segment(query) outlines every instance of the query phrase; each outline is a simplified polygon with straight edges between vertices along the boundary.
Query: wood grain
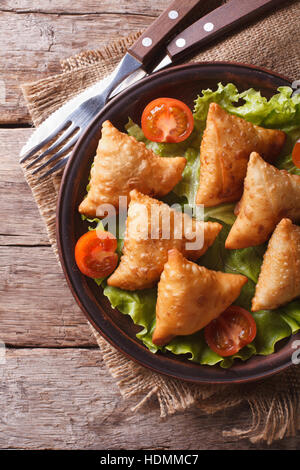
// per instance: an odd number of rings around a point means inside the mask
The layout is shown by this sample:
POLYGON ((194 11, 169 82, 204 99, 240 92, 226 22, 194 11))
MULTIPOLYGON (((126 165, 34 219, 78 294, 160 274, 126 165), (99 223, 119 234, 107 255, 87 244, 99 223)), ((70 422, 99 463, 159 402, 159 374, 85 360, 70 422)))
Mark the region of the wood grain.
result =
MULTIPOLYGON (((245 406, 222 412, 211 416, 203 414, 196 409, 174 415, 165 420, 160 419, 156 401, 151 401, 135 415, 130 410, 131 402, 123 401, 116 387, 102 362, 99 350, 69 349, 59 350, 39 349, 8 350, 6 356, 6 364, 0 366, 0 403, 4 405, 1 416, 0 448, 53 449, 217 449, 243 449, 268 448, 264 445, 255 446, 243 441, 228 438, 223 439, 222 430, 230 430, 232 426, 245 427, 249 418, 249 409, 245 406)), ((278 449, 296 449, 298 444, 297 438, 290 438, 274 444, 269 448, 278 449)))
MULTIPOLYGON (((249 423, 249 411, 247 406, 227 410, 212 416, 204 415, 196 409, 174 415, 165 420, 160 419, 156 401, 151 401, 134 416, 130 409, 131 403, 123 401, 113 379, 107 372, 85 319, 73 299, 50 247, 44 227, 18 164, 18 152, 32 129, 0 129, 0 212, 0 340, 7 344, 6 364, 0 364, 0 448, 23 449, 180 449, 270 449, 265 445, 252 445, 248 440, 242 441, 222 437, 222 431, 234 427, 246 428, 249 423)), ((147 26, 168 4, 170 0, 77 0, 46 0, 33 2, 29 0, 0 0, 0 37, 2 44, 0 55, 0 124, 16 126, 30 121, 19 88, 19 83, 33 80, 60 71, 59 60, 86 48, 101 47, 111 40, 147 26), (6 87, 5 101, 1 98, 3 90, 3 79, 6 87)), ((275 443, 271 449, 295 449, 299 447, 299 437, 275 443)))
POLYGON ((0 248, 0 272, 1 292, 0 315, 0 339, 10 345, 20 347, 34 346, 39 347, 74 347, 83 346, 88 347, 95 346, 96 342, 82 312, 75 302, 50 247, 29 247, 8 246, 0 248))
MULTIPOLYGON (((48 242, 27 185, 23 183, 23 176, 18 164, 17 151, 30 133, 31 129, 1 129, 0 134, 0 154, 5 157, 0 168, 1 181, 6 180, 6 191, 1 192, 1 222, 11 219, 11 225, 5 225, 0 250, 0 283, 1 287, 0 316, 0 340, 9 345, 24 349, 7 349, 7 364, 0 366, 0 404, 3 410, 0 427, 0 448, 121 449, 155 448, 170 449, 243 449, 266 448, 265 444, 257 447, 248 442, 222 437, 222 430, 237 426, 244 427, 248 425, 249 415, 247 406, 210 416, 202 415, 197 409, 173 416, 164 421, 159 418, 157 403, 152 401, 136 415, 131 414, 129 403, 123 401, 113 379, 106 371, 98 349, 81 349, 95 347, 95 342, 82 314, 72 298, 50 247, 46 246, 31 246, 30 235, 30 219, 37 221, 36 243, 48 242), (23 215, 27 206, 27 217, 18 217, 13 207, 18 207, 18 213, 23 215), (11 228, 13 227, 16 243, 12 245, 11 228), (26 234, 21 233, 25 222, 26 234), (20 184, 16 191, 15 182, 20 184)), ((280 449, 296 449, 300 438, 295 438, 276 443, 271 448, 280 449)))
POLYGON ((1 157, 0 174, 1 185, 0 186, 0 218, 1 222, 0 237, 0 245, 45 245, 49 246, 49 241, 47 235, 46 230, 32 196, 32 194, 23 176, 23 173, 19 164, 19 154, 20 150, 32 132, 32 129, 0 129, 0 153, 1 157))
POLYGON ((140 2, 129 1, 113 2, 73 2, 69 1, 63 2, 37 2, 23 1, 15 2, 9 1, 1 2, 0 11, 0 41, 2 45, 0 53, 0 70, 5 70, 5 75, 0 77, 2 89, 4 82, 5 93, 2 97, 0 92, 0 124, 17 123, 29 123, 30 119, 20 89, 20 84, 33 81, 60 72, 60 59, 68 57, 83 50, 100 48, 118 38, 147 27, 167 4, 166 0, 149 2, 145 0, 140 2), (39 6, 32 7, 33 2, 39 6), (137 11, 133 15, 130 11, 137 11))
POLYGON ((0 313, 0 339, 10 345, 19 347, 30 346, 56 347, 95 346, 96 342, 82 312, 75 302, 66 282, 49 243, 44 225, 39 214, 18 162, 18 152, 31 133, 32 129, 0 129, 0 153, 1 157, 0 176, 1 183, 0 188, 0 218, 1 222, 0 239, 0 280, 1 290, 0 313))
POLYGON ((77 15, 80 14, 90 15, 91 14, 118 13, 122 15, 128 13, 136 15, 147 16, 157 15, 170 4, 170 0, 151 0, 151 3, 147 0, 120 0, 116 1, 108 0, 87 0, 74 2, 73 0, 46 0, 33 2, 32 0, 1 0, 1 7, 0 11, 7 11, 19 13, 34 12, 55 13, 59 13, 64 15, 69 14, 77 15))

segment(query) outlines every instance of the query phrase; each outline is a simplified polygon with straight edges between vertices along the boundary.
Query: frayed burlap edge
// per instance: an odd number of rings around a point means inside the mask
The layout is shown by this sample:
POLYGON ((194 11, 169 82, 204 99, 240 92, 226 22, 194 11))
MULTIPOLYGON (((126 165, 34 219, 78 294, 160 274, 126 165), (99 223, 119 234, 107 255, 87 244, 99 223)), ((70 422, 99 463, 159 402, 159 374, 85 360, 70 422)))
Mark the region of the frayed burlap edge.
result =
POLYGON ((127 51, 130 46, 138 39, 142 32, 143 31, 139 31, 133 33, 129 36, 118 40, 100 50, 90 50, 82 52, 66 59, 61 60, 62 71, 65 72, 77 69, 91 65, 95 64, 99 64, 99 62, 115 61, 116 56, 124 55, 127 51))
MULTIPOLYGON (((132 410, 137 411, 153 396, 157 397, 162 418, 195 405, 209 414, 220 410, 238 405, 244 401, 248 402, 252 412, 252 423, 247 430, 234 429, 223 433, 227 436, 247 437, 254 443, 264 440, 269 444, 288 435, 293 435, 300 426, 298 418, 300 381, 299 368, 294 367, 273 378, 255 384, 226 386, 220 385, 195 385, 164 377, 140 366, 123 355, 108 343, 91 327, 102 353, 104 361, 111 375, 115 378, 123 398, 136 397, 137 403, 132 410)), ((114 43, 102 50, 83 53, 62 61, 63 73, 34 83, 22 85, 22 89, 35 126, 37 125, 66 101, 111 72, 126 50, 136 39, 140 33, 139 32, 114 43)), ((293 2, 291 6, 281 10, 274 15, 219 43, 218 48, 210 47, 193 60, 231 60, 266 66, 292 77, 300 70, 299 57, 286 60, 286 54, 280 54, 270 50, 270 44, 266 43, 270 34, 268 25, 286 42, 286 25, 291 23, 294 34, 298 33, 300 24, 292 25, 292 19, 299 16, 299 4, 293 2), (264 50, 259 46, 264 40, 264 50)), ((61 173, 39 182, 23 165, 24 175, 32 191, 40 212, 46 224, 50 242, 58 258, 55 234, 55 217, 56 201, 61 179, 61 173)))

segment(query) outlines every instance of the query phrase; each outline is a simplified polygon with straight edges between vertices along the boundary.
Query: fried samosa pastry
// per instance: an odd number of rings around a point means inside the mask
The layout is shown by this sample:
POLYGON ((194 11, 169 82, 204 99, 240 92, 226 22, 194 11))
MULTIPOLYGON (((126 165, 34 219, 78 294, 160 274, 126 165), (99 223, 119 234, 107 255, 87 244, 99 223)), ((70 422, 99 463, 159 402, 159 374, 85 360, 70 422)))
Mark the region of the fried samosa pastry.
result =
POLYGON ((218 223, 197 221, 186 214, 171 209, 168 205, 134 190, 130 192, 131 200, 129 206, 123 252, 119 265, 115 271, 108 279, 108 285, 131 291, 153 287, 158 281, 168 257, 168 250, 176 248, 190 259, 197 260, 213 243, 223 226, 218 223))
POLYGON ((255 295, 252 301, 252 311, 257 311, 263 309, 275 309, 282 305, 286 304, 300 295, 300 227, 292 224, 291 220, 283 218, 276 228, 269 242, 267 250, 264 256, 264 259, 256 288, 255 295))
POLYGON ((102 136, 99 142, 95 159, 91 171, 90 188, 86 197, 79 206, 79 212, 88 216, 96 216, 98 207, 103 204, 111 204, 118 210, 120 196, 128 196, 132 189, 142 190, 146 194, 161 197, 169 193, 180 180, 187 161, 184 157, 167 158, 158 156, 151 150, 146 148, 144 142, 138 142, 135 138, 117 130, 109 121, 105 121, 102 126, 102 136))
POLYGON ((284 170, 280 170, 267 163, 256 153, 252 153, 248 165, 247 174, 244 185, 244 192, 238 210, 237 218, 232 227, 225 243, 226 249, 240 249, 252 246, 257 246, 267 241, 276 226, 283 217, 288 217, 294 222, 300 221, 300 176, 291 174, 284 170))
POLYGON ((284 132, 276 130, 264 129, 228 113, 216 103, 211 103, 209 109, 206 128, 202 139, 200 155, 201 164, 200 169, 200 182, 196 200, 196 204, 203 204, 208 207, 227 202, 237 201, 241 197, 243 190, 243 183, 247 170, 247 166, 251 152, 258 152, 266 161, 273 162, 280 152, 284 144, 286 136, 284 132))
POLYGON ((178 335, 190 335, 202 329, 229 307, 239 295, 243 286, 247 281, 247 277, 241 275, 212 271, 187 260, 177 249, 168 252, 168 260, 164 267, 158 286, 158 295, 156 309, 156 325, 152 339, 154 344, 162 346, 170 342, 172 338, 178 335))

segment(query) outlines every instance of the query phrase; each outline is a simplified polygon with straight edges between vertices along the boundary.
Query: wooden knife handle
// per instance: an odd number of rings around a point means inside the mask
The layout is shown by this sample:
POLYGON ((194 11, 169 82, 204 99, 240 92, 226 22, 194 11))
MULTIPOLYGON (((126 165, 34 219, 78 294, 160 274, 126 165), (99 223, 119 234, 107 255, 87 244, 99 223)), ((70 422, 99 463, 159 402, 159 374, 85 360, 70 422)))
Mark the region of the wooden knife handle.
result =
POLYGON ((145 66, 152 61, 160 48, 164 45, 166 46, 169 39, 180 30, 180 25, 186 21, 195 14, 200 5, 205 5, 208 0, 174 0, 171 4, 150 26, 140 37, 136 42, 128 51, 145 66))
POLYGON ((182 60, 183 56, 191 53, 195 50, 227 32, 247 22, 259 17, 268 10, 275 10, 276 6, 283 6, 288 0, 232 0, 211 12, 197 21, 174 38, 167 47, 167 52, 173 61, 182 60))

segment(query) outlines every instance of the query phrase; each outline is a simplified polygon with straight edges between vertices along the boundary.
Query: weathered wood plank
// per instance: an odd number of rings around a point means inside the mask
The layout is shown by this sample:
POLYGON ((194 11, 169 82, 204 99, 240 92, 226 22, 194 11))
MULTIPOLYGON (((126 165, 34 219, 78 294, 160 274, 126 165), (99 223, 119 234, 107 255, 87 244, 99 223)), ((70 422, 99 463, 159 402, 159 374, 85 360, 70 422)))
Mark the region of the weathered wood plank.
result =
MULTIPOLYGON (((255 449, 248 441, 238 441, 222 438, 222 430, 248 426, 249 416, 246 407, 226 411, 211 417, 194 410, 173 416, 163 422, 159 419, 157 406, 152 401, 136 415, 131 414, 128 403, 123 402, 113 380, 106 371, 98 349, 73 349, 8 349, 6 365, 0 365, 0 390, 1 418, 0 448, 57 449, 136 449, 140 448, 187 449, 255 449)), ((0 198, 1 202, 0 269, 1 296, 0 305, 0 340, 9 345, 58 348, 75 346, 92 347, 96 344, 83 315, 73 300, 50 248, 48 242, 44 227, 18 164, 19 149, 30 133, 30 129, 0 130, 0 198)), ((19 88, 20 83, 59 72, 59 59, 91 47, 101 47, 116 38, 147 26, 158 13, 168 4, 170 0, 120 0, 116 2, 109 0, 88 0, 74 2, 70 0, 44 0, 38 3, 27 0, 2 0, 0 7, 0 37, 2 45, 0 53, 1 81, 4 77, 6 87, 5 102, 1 101, 4 82, 0 82, 0 123, 30 122, 19 88)), ((274 449, 295 449, 299 447, 299 437, 274 444, 274 449)))
POLYGON ((60 72, 60 59, 66 58, 85 49, 99 48, 121 37, 144 28, 150 24, 157 13, 157 9, 152 10, 150 1, 146 15, 112 13, 102 14, 94 13, 89 15, 28 13, 20 14, 0 11, 0 41, 2 45, 0 53, 0 69, 6 73, 1 76, 0 91, 0 124, 15 123, 26 123, 30 120, 20 88, 20 84, 36 80, 60 72))
POLYGON ((15 346, 60 347, 95 346, 96 342, 84 316, 74 299, 69 289, 50 247, 7 247, 0 247, 0 277, 1 291, 0 314, 0 339, 6 343, 15 346))
POLYGON ((81 311, 77 306, 67 286, 50 246, 38 246, 49 244, 44 226, 18 163, 18 153, 20 148, 32 131, 28 129, 0 129, 0 153, 2 157, 2 164, 0 168, 0 177, 1 181, 0 192, 1 207, 0 212, 1 227, 0 248, 1 257, 0 266, 1 292, 0 315, 0 337, 5 343, 17 346, 46 346, 50 347, 69 346, 94 346, 96 343, 81 311))
POLYGON ((1 290, 0 313, 0 339, 8 344, 20 347, 25 346, 54 347, 95 346, 96 343, 86 320, 70 292, 63 275, 50 246, 42 219, 39 214, 18 162, 20 149, 31 133, 32 129, 0 129, 0 153, 1 157, 0 176, 0 198, 1 202, 0 211, 0 278, 1 290))
POLYGON ((20 13, 27 12, 42 12, 46 13, 75 14, 109 13, 121 13, 119 14, 131 13, 143 15, 151 14, 158 14, 171 3, 170 0, 147 0, 120 0, 116 2, 109 0, 90 0, 80 1, 64 0, 63 2, 60 0, 44 0, 41 2, 32 2, 32 0, 2 0, 1 3, 0 11, 7 11, 20 13))
POLYGON ((1 202, 0 215, 1 224, 0 247, 1 258, 0 265, 1 292, 0 315, 0 337, 3 342, 16 346, 46 346, 50 347, 67 346, 92 346, 96 343, 89 327, 81 311, 75 302, 69 290, 49 244, 45 228, 18 162, 18 154, 21 147, 31 133, 32 129, 0 129, 0 152, 2 160, 0 170, 0 198, 1 202))
POLYGON ((20 149, 32 132, 32 129, 0 129, 0 153, 1 157, 0 176, 1 183, 0 188, 0 198, 1 202, 0 209, 0 245, 35 245, 39 244, 44 245, 48 245, 49 243, 45 228, 34 201, 30 190, 23 176, 23 173, 19 164, 19 155, 20 149))
MULTIPOLYGON (((68 349, 62 350, 48 349, 22 350, 7 350, 6 364, 0 366, 0 387, 1 419, 0 448, 53 449, 232 449, 241 449, 270 448, 265 445, 255 446, 246 440, 242 441, 222 437, 222 431, 237 427, 247 427, 249 423, 249 411, 245 406, 208 416, 195 409, 172 416, 165 420, 160 420, 157 404, 152 400, 136 414, 130 412, 130 402, 124 402, 111 378, 102 362, 99 350, 68 349)), ((271 446, 275 449, 296 449, 299 444, 299 437, 286 439, 271 446)))
MULTIPOLYGON (((36 80, 60 72, 60 59, 68 57, 86 49, 98 49, 121 37, 145 28, 168 6, 170 0, 142 0, 138 2, 134 0, 122 0, 115 2, 108 0, 101 1, 93 0, 74 2, 67 0, 63 2, 56 0, 48 0, 41 2, 33 2, 29 0, 2 0, 0 7, 0 39, 2 46, 0 53, 0 69, 6 73, 0 78, 0 124, 15 123, 29 123, 30 119, 20 89, 20 84, 36 80)), ((223 0, 214 0, 213 5, 210 1, 211 7, 220 4, 223 0)))

